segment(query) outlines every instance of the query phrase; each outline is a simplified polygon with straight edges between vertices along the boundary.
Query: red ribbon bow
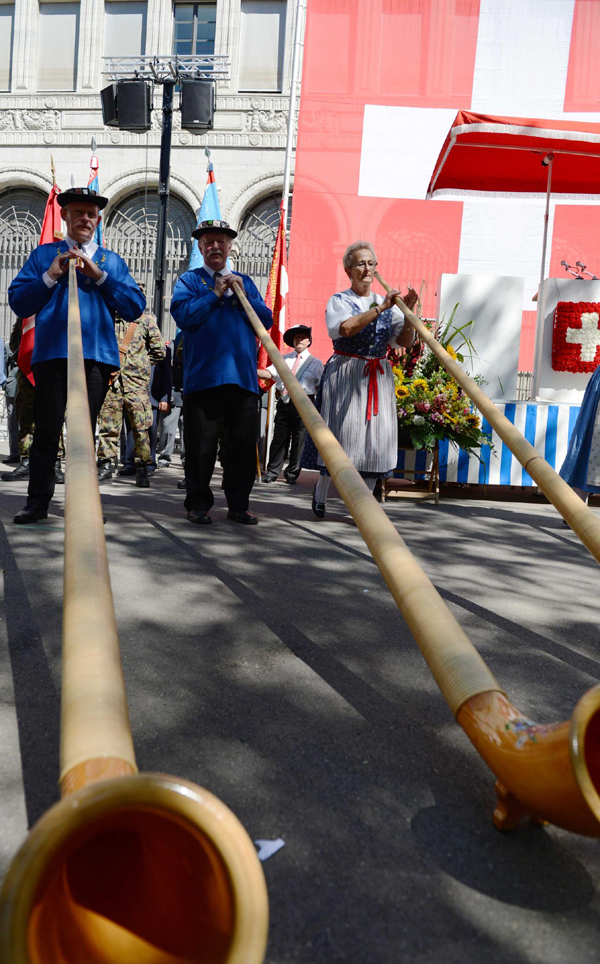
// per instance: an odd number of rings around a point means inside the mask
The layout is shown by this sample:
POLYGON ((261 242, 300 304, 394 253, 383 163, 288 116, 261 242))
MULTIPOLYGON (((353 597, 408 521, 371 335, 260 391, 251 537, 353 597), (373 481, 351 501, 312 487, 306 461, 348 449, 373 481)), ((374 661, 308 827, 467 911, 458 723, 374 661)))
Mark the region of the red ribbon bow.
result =
POLYGON ((382 375, 384 371, 379 358, 371 358, 366 363, 364 367, 363 374, 369 377, 368 389, 367 410, 366 418, 369 422, 373 415, 378 416, 378 373, 382 375))
POLYGON ((370 421, 373 415, 378 416, 378 386, 377 375, 385 373, 380 361, 385 356, 377 357, 369 357, 348 352, 344 352, 336 349, 333 354, 356 358, 364 358, 366 363, 364 367, 363 374, 369 377, 366 420, 370 421))

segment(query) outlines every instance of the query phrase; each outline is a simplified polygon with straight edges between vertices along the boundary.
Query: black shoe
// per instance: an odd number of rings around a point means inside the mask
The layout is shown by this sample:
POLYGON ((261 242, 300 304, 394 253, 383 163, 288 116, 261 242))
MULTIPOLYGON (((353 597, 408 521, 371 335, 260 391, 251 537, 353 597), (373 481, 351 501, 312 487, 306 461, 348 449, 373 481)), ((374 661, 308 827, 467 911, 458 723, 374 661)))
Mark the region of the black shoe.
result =
POLYGON ((264 483, 271 483, 277 480, 277 476, 267 474, 263 476, 262 475, 261 482, 264 483))
POLYGON ((2 461, 3 464, 9 464, 7 465, 13 464, 15 465, 20 463, 21 459, 18 455, 14 455, 16 456, 10 456, 3 460, 2 461))
POLYGON ((151 485, 150 484, 148 474, 148 469, 146 464, 139 464, 136 468, 136 487, 147 488, 151 485))
POLYGON ((1 481, 16 481, 29 479, 29 458, 23 458, 17 468, 10 472, 3 472, 0 476, 1 481))
POLYGON ((64 484, 64 474, 61 467, 61 462, 59 458, 55 463, 54 472, 54 478, 56 484, 64 484))
POLYGON ((25 507, 16 514, 13 520, 14 524, 29 524, 46 519, 48 515, 47 510, 39 507, 26 505, 25 507))
POLYGON ((183 479, 179 480, 177 484, 177 488, 180 489, 186 489, 186 481, 184 477, 183 479))
POLYGON ((192 509, 188 511, 187 516, 188 520, 194 523, 205 525, 212 524, 212 520, 208 512, 200 509, 192 509))
POLYGON ((258 518, 247 511, 229 510, 227 514, 227 518, 245 525, 258 525, 258 518))
POLYGON ((325 517, 326 507, 326 503, 317 502, 315 497, 316 485, 312 497, 312 510, 316 517, 321 519, 325 517))
POLYGON ((102 484, 112 479, 113 476, 111 460, 99 460, 97 469, 98 477, 98 483, 102 484))
POLYGON ((125 466, 119 469, 117 473, 119 477, 131 477, 136 475, 136 466, 131 467, 125 466))
POLYGON ((297 483, 297 479, 295 478, 284 477, 284 483, 288 485, 294 485, 297 483))

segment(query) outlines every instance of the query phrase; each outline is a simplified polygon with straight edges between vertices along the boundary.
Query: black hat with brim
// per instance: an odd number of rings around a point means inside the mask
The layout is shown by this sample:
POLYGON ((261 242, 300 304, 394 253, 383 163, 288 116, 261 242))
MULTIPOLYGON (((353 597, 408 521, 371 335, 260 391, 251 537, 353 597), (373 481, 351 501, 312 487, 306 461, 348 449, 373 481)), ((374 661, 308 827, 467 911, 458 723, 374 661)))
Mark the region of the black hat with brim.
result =
POLYGON ((82 202, 82 201, 94 204, 101 210, 108 204, 108 198, 102 196, 94 190, 88 187, 78 188, 74 187, 58 195, 57 200, 58 204, 62 208, 66 207, 69 203, 77 201, 82 202))
POLYGON ((283 335, 283 339, 286 344, 291 347, 294 347, 294 340, 299 334, 309 338, 311 346, 312 344, 312 328, 304 325, 296 325, 286 330, 283 335))
POLYGON ((200 222, 192 233, 193 238, 198 239, 203 235, 210 232, 219 232, 224 233, 233 238, 237 237, 237 232, 232 229, 228 223, 222 220, 215 220, 213 219, 200 222))

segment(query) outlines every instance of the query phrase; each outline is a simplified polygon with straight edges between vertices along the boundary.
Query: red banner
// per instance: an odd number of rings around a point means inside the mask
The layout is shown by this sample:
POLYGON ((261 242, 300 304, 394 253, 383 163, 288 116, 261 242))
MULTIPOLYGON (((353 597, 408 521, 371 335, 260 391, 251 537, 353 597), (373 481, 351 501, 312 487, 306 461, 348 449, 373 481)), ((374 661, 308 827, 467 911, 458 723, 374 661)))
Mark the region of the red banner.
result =
MULTIPOLYGON (((57 197, 60 192, 58 185, 54 184, 50 192, 47 202, 41 231, 40 244, 44 244, 63 239, 61 209, 57 201, 57 197)), ((23 320, 22 332, 17 361, 19 369, 26 375, 32 385, 35 384, 31 368, 31 359, 34 347, 35 327, 35 315, 23 320)))
MULTIPOLYGON (((272 262, 265 300, 273 315, 273 325, 270 332, 271 336, 277 347, 281 350, 283 345, 283 334, 287 326, 287 298, 288 292, 287 251, 285 221, 285 212, 282 200, 279 226, 274 249, 272 262)), ((270 364, 266 351, 261 345, 259 356, 259 368, 265 368, 270 364)))

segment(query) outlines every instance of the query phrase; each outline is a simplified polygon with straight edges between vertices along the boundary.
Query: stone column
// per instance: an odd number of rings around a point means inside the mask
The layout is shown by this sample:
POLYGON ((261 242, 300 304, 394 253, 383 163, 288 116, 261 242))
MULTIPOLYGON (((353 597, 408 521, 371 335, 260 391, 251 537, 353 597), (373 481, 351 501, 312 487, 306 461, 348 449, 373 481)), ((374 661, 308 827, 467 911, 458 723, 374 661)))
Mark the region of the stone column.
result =
POLYGON ((80 11, 78 57, 77 84, 77 91, 97 91, 105 85, 101 73, 103 66, 102 54, 103 48, 104 4, 95 0, 81 0, 80 11))
POLYGON ((38 0, 20 0, 15 6, 13 49, 12 88, 14 92, 34 91, 36 87, 36 78, 35 74, 38 27, 38 0))

